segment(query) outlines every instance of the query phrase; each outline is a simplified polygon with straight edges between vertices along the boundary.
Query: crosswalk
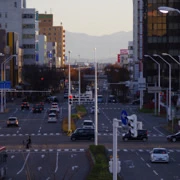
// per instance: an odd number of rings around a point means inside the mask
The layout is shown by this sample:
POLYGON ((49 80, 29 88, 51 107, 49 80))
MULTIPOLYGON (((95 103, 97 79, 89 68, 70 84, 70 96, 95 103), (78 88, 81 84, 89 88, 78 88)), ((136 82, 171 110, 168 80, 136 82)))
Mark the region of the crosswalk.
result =
MULTIPOLYGON (((66 148, 62 149, 58 148, 32 148, 30 149, 7 149, 6 152, 9 153, 13 153, 26 152, 37 153, 44 152, 44 153, 50 152, 54 153, 52 152, 85 152, 88 150, 84 148, 75 149, 77 148, 66 148)), ((137 152, 141 153, 148 152, 152 151, 152 149, 127 149, 123 148, 125 149, 117 149, 117 152, 137 152)), ((180 149, 166 149, 171 153, 180 153, 180 149)), ((107 149, 108 152, 111 153, 113 152, 113 149, 107 149)))
MULTIPOLYGON (((66 134, 62 133, 24 133, 26 134, 18 133, 10 134, 6 133, 8 134, 0 134, 0 137, 7 136, 7 137, 10 136, 66 136, 66 134)), ((165 135, 161 134, 155 134, 151 133, 147 135, 149 136, 147 137, 165 137, 165 135)), ((106 133, 100 132, 102 133, 98 133, 98 136, 113 136, 113 133, 106 133)), ((123 135, 119 133, 118 136, 122 136, 123 135)))

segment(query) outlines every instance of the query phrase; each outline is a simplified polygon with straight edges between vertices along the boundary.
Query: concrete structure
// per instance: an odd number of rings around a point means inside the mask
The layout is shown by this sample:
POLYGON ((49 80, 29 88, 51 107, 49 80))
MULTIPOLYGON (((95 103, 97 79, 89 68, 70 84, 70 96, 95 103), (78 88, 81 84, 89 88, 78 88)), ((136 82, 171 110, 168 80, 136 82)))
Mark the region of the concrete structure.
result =
POLYGON ((39 34, 42 34, 47 36, 47 42, 57 42, 57 56, 61 61, 61 66, 64 66, 65 64, 65 30, 63 29, 62 22, 60 26, 53 26, 53 14, 39 14, 39 34))
POLYGON ((38 63, 39 65, 43 65, 48 63, 47 54, 47 37, 44 35, 39 35, 37 36, 38 42, 38 52, 39 50, 38 55, 39 53, 38 58, 39 58, 38 63))
POLYGON ((18 34, 19 40, 19 46, 23 48, 24 50, 24 57, 23 55, 24 60, 24 64, 30 64, 35 63, 35 24, 36 14, 35 9, 27 9, 26 6, 26 1, 24 0, 18 0, 14 1, 10 0, 1 0, 0 3, 0 28, 5 29, 7 33, 8 32, 14 32, 18 34))

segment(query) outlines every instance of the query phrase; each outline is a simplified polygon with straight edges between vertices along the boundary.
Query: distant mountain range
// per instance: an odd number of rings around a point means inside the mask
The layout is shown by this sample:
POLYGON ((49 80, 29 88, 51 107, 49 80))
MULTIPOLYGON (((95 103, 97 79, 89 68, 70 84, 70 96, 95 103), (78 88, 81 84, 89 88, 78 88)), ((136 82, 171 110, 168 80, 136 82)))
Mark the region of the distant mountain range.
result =
POLYGON ((75 33, 66 31, 66 38, 65 36, 66 42, 66 56, 70 56, 69 55, 68 51, 71 51, 70 58, 71 56, 71 61, 84 62, 93 62, 95 58, 95 53, 96 55, 96 60, 99 62, 115 62, 117 59, 117 55, 120 51, 120 49, 127 49, 128 47, 128 41, 132 41, 133 39, 133 33, 132 31, 126 32, 123 31, 115 33, 109 35, 97 36, 91 36, 86 34, 80 33, 75 33), (95 51, 95 47, 96 49, 96 54, 95 51))

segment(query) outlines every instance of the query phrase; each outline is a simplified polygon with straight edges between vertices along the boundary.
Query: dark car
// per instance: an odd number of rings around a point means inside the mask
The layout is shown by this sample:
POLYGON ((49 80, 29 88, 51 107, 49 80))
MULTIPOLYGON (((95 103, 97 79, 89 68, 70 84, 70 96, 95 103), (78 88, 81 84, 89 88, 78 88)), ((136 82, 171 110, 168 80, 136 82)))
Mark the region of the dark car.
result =
POLYGON ((77 128, 74 132, 73 134, 72 132, 71 139, 72 141, 79 140, 94 140, 94 129, 90 128, 77 128))
POLYGON ((132 105, 140 105, 140 99, 138 99, 133 101, 132 100, 132 105))
POLYGON ((30 110, 29 109, 29 103, 27 102, 22 102, 21 106, 21 110, 26 109, 30 110))
POLYGON ((41 107, 43 111, 44 109, 44 102, 40 102, 39 104, 41 107))
POLYGON ((118 101, 114 95, 110 95, 108 99, 108 102, 111 103, 117 103, 118 101))
POLYGON ((42 112, 42 108, 40 104, 37 104, 33 106, 32 111, 34 113, 41 113, 42 112))
POLYGON ((135 140, 140 140, 147 141, 148 139, 148 135, 146 134, 148 134, 147 130, 137 130, 137 137, 133 137, 130 132, 129 130, 129 132, 124 134, 122 138, 124 140, 122 141, 135 140))
POLYGON ((180 132, 176 132, 178 133, 170 135, 167 136, 167 140, 173 142, 180 141, 180 132))

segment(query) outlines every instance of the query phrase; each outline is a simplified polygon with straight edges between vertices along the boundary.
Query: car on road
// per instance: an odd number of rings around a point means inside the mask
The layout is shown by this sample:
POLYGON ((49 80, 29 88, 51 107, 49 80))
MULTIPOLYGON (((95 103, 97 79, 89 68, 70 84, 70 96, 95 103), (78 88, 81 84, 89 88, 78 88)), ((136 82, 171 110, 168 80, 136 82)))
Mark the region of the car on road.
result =
POLYGON ((140 105, 140 99, 135 99, 137 100, 133 100, 131 104, 134 105, 140 105))
POLYGON ((42 106, 39 104, 37 104, 32 107, 32 112, 35 113, 41 113, 42 111, 42 106))
POLYGON ((57 115, 54 113, 50 113, 48 116, 48 123, 56 123, 57 121, 57 115))
POLYGON ((92 120, 84 120, 82 124, 83 128, 92 128, 93 129, 94 128, 94 124, 92 120))
POLYGON ((170 135, 167 136, 167 140, 173 142, 180 141, 180 132, 177 132, 177 133, 170 135))
MULTIPOLYGON (((95 113, 95 106, 92 106, 90 110, 90 113, 93 114, 95 113)), ((99 109, 97 109, 98 115, 100 113, 99 109)))
POLYGON ((114 95, 110 95, 108 99, 108 102, 111 103, 117 103, 118 101, 114 95))
POLYGON ((19 124, 18 118, 16 117, 9 117, 6 123, 7 125, 7 127, 12 126, 18 126, 19 124))
POLYGON ((49 115, 51 113, 57 114, 56 115, 58 118, 58 114, 59 114, 56 108, 52 108, 47 111, 49 115))
POLYGON ((26 109, 29 110, 29 103, 27 102, 22 102, 21 106, 21 110, 22 110, 26 109))
POLYGON ((94 140, 94 129, 90 128, 77 128, 74 132, 73 134, 72 132, 71 139, 72 141, 79 140, 94 140))
POLYGON ((53 102, 51 105, 51 108, 56 109, 56 110, 59 114, 60 111, 59 106, 57 102, 53 102))
POLYGON ((123 134, 122 139, 124 140, 122 141, 134 140, 138 140, 147 141, 148 139, 148 131, 144 129, 142 130, 137 130, 137 137, 133 137, 130 131, 127 133, 123 134))
POLYGON ((152 163, 155 162, 167 162, 168 164, 169 160, 169 154, 167 153, 169 153, 166 148, 153 148, 153 149, 150 153, 150 160, 152 163))

